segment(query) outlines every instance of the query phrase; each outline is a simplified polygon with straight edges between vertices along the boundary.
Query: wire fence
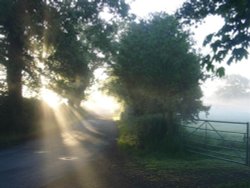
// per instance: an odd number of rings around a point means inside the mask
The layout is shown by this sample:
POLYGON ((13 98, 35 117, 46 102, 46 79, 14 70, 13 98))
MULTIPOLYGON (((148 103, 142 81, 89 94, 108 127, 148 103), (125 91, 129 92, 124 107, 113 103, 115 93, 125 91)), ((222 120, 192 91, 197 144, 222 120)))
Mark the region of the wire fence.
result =
POLYGON ((186 148, 188 151, 227 161, 238 163, 250 166, 250 154, 249 152, 250 148, 249 143, 250 145, 249 134, 249 123, 245 122, 238 122, 220 121, 210 120, 198 119, 192 122, 186 123, 183 126, 183 137, 186 148))

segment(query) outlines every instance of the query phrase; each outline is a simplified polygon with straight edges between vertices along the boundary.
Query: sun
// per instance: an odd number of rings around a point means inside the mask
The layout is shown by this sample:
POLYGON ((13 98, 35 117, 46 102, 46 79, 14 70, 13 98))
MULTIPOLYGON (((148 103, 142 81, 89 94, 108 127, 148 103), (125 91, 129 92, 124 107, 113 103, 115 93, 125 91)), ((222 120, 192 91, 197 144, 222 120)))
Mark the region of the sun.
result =
POLYGON ((47 103, 50 107, 55 108, 59 106, 62 102, 62 98, 54 92, 48 89, 44 88, 42 89, 40 94, 43 101, 47 103))

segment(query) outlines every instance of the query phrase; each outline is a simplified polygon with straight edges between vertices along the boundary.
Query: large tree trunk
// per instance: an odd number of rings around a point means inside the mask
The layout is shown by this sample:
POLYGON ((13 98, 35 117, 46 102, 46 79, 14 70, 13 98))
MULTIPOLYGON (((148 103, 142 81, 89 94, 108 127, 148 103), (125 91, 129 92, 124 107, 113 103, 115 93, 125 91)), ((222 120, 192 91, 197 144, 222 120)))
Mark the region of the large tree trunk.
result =
POLYGON ((11 62, 10 61, 10 65, 7 66, 7 78, 8 90, 8 94, 9 98, 15 101, 20 101, 22 98, 22 67, 19 65, 18 64, 22 62, 15 62, 17 63, 11 62))
POLYGON ((7 19, 5 24, 5 28, 8 34, 7 33, 8 49, 8 58, 9 58, 7 66, 7 74, 8 94, 10 99, 14 101, 19 102, 22 100, 22 72, 24 65, 23 58, 25 42, 25 26, 23 22, 24 22, 25 17, 25 5, 26 3, 19 0, 13 4, 12 9, 12 13, 7 19))
POLYGON ((24 45, 23 43, 23 39, 21 39, 22 35, 20 33, 16 33, 13 27, 10 27, 9 33, 8 36, 9 46, 8 53, 9 61, 7 65, 7 76, 8 92, 9 98, 14 100, 15 101, 21 101, 22 97, 22 71, 24 67, 23 56, 23 49, 24 45))
POLYGON ((9 102, 8 100, 9 110, 9 115, 10 119, 9 123, 13 130, 12 131, 16 132, 20 131, 22 126, 21 125, 23 121, 23 111, 22 90, 22 72, 24 64, 23 59, 23 46, 20 37, 15 35, 17 33, 12 33, 10 32, 8 37, 9 41, 9 45, 8 56, 9 58, 7 66, 6 65, 7 71, 7 78, 8 94, 9 102))

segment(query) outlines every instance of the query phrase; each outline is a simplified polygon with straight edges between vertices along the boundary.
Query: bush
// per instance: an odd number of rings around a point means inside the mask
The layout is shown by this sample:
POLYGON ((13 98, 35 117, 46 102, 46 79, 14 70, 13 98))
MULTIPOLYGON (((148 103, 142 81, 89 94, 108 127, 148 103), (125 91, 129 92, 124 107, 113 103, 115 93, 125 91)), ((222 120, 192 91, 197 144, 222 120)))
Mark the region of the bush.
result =
POLYGON ((174 126, 178 126, 177 123, 173 123, 170 125, 163 116, 159 115, 149 115, 136 118, 130 118, 119 122, 119 144, 125 147, 135 148, 136 149, 150 151, 162 151, 171 153, 178 152, 182 149, 181 139, 180 135, 173 135, 169 134, 168 128, 174 126))
POLYGON ((14 116, 11 112, 14 107, 8 102, 8 97, 0 97, 0 120, 1 124, 0 129, 0 146, 6 145, 6 144, 14 142, 18 142, 19 140, 23 140, 31 137, 39 135, 42 129, 42 121, 44 117, 44 108, 53 118, 53 111, 47 106, 40 101, 36 99, 23 99, 23 102, 22 109, 18 114, 14 114, 14 116))

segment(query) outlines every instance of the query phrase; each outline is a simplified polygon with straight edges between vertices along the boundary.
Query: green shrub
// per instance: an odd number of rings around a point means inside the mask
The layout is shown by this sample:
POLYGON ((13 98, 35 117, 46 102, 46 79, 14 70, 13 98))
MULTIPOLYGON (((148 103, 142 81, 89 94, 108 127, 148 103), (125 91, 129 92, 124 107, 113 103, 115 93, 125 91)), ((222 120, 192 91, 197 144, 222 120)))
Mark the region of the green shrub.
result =
POLYGON ((180 152, 182 143, 180 135, 172 135, 169 129, 172 126, 179 126, 175 121, 170 125, 163 116, 159 115, 148 115, 137 118, 132 118, 120 121, 119 124, 119 132, 120 130, 119 139, 119 144, 125 147, 130 147, 141 150, 152 151, 161 151, 173 153, 174 152, 180 152))
POLYGON ((32 137, 39 135, 42 129, 42 123, 44 116, 43 112, 46 110, 53 118, 53 111, 47 106, 40 101, 36 99, 23 99, 23 101, 22 110, 16 114, 12 115, 11 111, 13 107, 8 101, 8 97, 0 97, 0 146, 4 146, 10 144, 32 137))

